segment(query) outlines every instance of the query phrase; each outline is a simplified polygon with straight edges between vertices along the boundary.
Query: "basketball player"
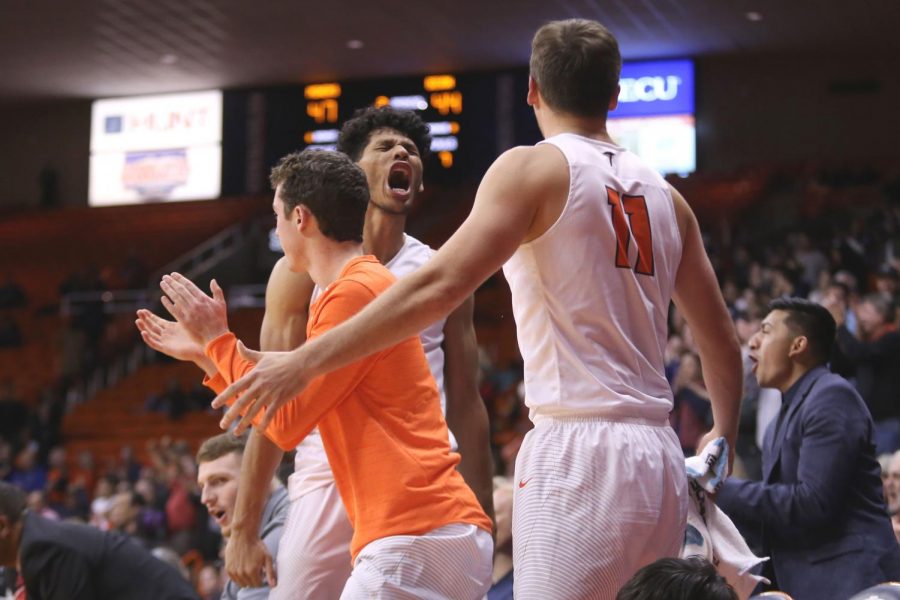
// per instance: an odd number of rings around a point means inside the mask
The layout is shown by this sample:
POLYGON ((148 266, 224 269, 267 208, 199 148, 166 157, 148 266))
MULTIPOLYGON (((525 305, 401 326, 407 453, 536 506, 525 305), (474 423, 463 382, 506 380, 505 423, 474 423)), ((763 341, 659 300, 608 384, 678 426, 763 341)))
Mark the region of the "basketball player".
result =
MULTIPOLYGON (((371 195, 363 236, 365 252, 372 253, 399 278, 425 263, 434 251, 404 232, 407 214, 422 190, 422 155, 431 146, 427 126, 414 112, 386 108, 361 110, 342 127, 338 150, 350 156, 366 173, 371 195)), ((277 586, 272 589, 272 598, 305 598, 338 597, 351 571, 347 558, 352 531, 333 479, 317 430, 298 445, 294 472, 289 481, 291 508, 277 559, 277 586)), ((486 410, 476 388, 477 349, 472 322, 473 302, 471 296, 445 320, 440 319, 422 331, 420 336, 439 390, 451 432, 451 447, 457 442, 461 458, 459 469, 488 514, 493 515, 490 453, 486 410)), ((256 493, 266 473, 275 469, 283 454, 280 448, 254 430, 247 445, 232 532, 226 551, 226 566, 230 577, 241 585, 258 587, 271 559, 257 534, 265 497, 256 493)), ((295 348, 304 341, 308 307, 314 284, 306 273, 292 273, 283 257, 272 271, 266 293, 266 311, 261 332, 261 346, 274 350, 295 348)), ((225 388, 224 381, 214 373, 209 382, 218 392, 225 388)), ((173 327, 157 319, 157 327, 173 327)), ((202 362, 202 348, 195 350, 202 362)))
MULTIPOLYGON (((447 426, 441 413, 440 398, 419 339, 416 334, 383 351, 320 379, 262 431, 283 450, 293 448, 318 425, 334 479, 354 531, 349 550, 355 565, 341 598, 397 597, 480 598, 489 587, 492 555, 491 522, 455 467, 460 457, 450 451, 447 426)), ((365 173, 342 153, 307 151, 286 156, 272 171, 277 232, 292 272, 308 272, 322 293, 311 306, 307 334, 311 340, 350 317, 397 279, 372 256, 362 254, 362 231, 369 194, 365 173)), ((228 331, 224 302, 215 287, 212 299, 181 275, 163 277, 164 305, 192 337, 201 343, 227 384, 253 367, 238 354, 236 337, 228 331)))
POLYGON ((426 266, 401 281, 348 322, 290 353, 243 353, 258 364, 248 375, 225 390, 213 403, 218 407, 242 393, 222 421, 225 427, 244 413, 238 431, 266 407, 265 425, 316 377, 387 346, 446 314, 502 265, 509 282, 525 371, 526 400, 536 427, 528 434, 517 459, 513 530, 516 598, 610 598, 641 567, 665 556, 677 556, 683 537, 687 497, 682 454, 667 420, 673 396, 664 376, 663 357, 670 299, 674 299, 696 338, 714 416, 714 427, 702 442, 723 435, 734 448, 741 388, 740 346, 703 246, 697 221, 683 197, 634 155, 612 142, 606 130, 607 110, 616 108, 621 61, 616 38, 601 24, 583 19, 547 23, 533 37, 528 99, 546 141, 535 146, 514 148, 498 158, 482 179, 470 217, 426 266))

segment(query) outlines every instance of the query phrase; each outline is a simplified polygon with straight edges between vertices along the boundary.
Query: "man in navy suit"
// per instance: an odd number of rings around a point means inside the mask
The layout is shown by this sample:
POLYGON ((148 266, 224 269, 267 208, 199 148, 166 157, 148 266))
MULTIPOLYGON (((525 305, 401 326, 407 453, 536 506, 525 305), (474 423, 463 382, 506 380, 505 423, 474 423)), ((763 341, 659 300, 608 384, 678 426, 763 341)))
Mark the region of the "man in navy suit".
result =
POLYGON ((0 566, 11 567, 18 566, 29 600, 200 600, 198 596, 186 579, 172 567, 157 559, 132 539, 99 530, 87 525, 52 521, 26 510, 25 494, 16 487, 0 481, 0 566))
POLYGON ((782 391, 782 407, 777 418, 766 431, 763 447, 763 481, 727 480, 717 496, 717 504, 739 524, 752 526, 762 537, 765 550, 770 555, 777 585, 797 600, 844 599, 869 586, 900 578, 900 552, 883 501, 880 468, 874 454, 872 417, 859 395, 845 379, 830 372, 826 365, 835 337, 835 321, 826 308, 806 300, 782 298, 770 303, 769 313, 748 345, 759 385, 782 391))

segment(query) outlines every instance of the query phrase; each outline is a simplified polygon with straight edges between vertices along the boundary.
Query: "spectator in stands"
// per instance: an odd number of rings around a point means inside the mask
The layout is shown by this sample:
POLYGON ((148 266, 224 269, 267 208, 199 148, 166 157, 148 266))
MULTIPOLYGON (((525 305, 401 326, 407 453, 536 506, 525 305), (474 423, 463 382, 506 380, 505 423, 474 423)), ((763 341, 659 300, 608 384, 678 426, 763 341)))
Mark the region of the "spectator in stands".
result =
POLYGON ((47 519, 54 520, 59 520, 59 515, 52 509, 48 507, 46 500, 45 493, 42 491, 38 490, 30 492, 27 496, 27 504, 28 510, 47 519))
POLYGON ((690 558, 663 558, 640 569, 618 592, 615 600, 738 600, 737 594, 724 578, 719 575, 713 565, 703 558, 692 557, 690 558))
POLYGON ((741 344, 741 350, 744 372, 744 392, 741 405, 741 415, 735 452, 736 452, 735 474, 750 479, 760 479, 762 475, 761 451, 762 445, 762 436, 772 419, 776 416, 781 403, 780 393, 776 390, 760 387, 753 372, 754 361, 750 358, 749 342, 759 327, 760 319, 752 318, 745 312, 738 312, 735 317, 735 328, 741 344))
POLYGON ((23 346, 23 339, 21 331, 16 321, 7 315, 0 315, 0 348, 15 348, 23 346))
POLYGON ((900 551, 884 505, 878 464, 872 449, 872 419, 861 398, 846 380, 829 372, 826 366, 834 340, 835 322, 825 307, 800 299, 777 299, 770 304, 770 311, 749 345, 759 386, 779 389, 784 397, 777 421, 767 430, 763 452, 763 481, 752 481, 730 478, 723 483, 715 501, 741 527, 749 524, 762 533, 766 551, 770 556, 778 586, 798 600, 829 598, 845 598, 871 585, 900 576, 900 551))
MULTIPOLYGON (((197 587, 201 597, 204 600, 216 600, 236 597, 228 594, 228 588, 222 585, 220 568, 215 565, 209 564, 202 567, 198 577, 197 587)), ((262 588, 262 595, 255 597, 264 598, 268 597, 268 588, 262 588)), ((250 598, 251 596, 241 594, 239 598, 250 598)))
POLYGON ((107 476, 99 479, 94 490, 94 496, 90 508, 90 524, 102 530, 106 530, 110 529, 110 524, 108 518, 108 514, 112 507, 114 498, 114 481, 107 476))
POLYGON ((19 566, 28 597, 44 600, 69 600, 73 598, 128 598, 132 600, 184 600, 197 598, 196 593, 176 570, 154 558, 133 541, 83 525, 50 521, 26 509, 25 497, 21 490, 11 485, 0 482, 0 566, 19 566))
POLYGON ((876 293, 865 296, 858 306, 856 313, 859 326, 858 336, 847 330, 844 320, 845 307, 837 303, 827 305, 837 325, 837 348, 838 360, 854 366, 856 386, 871 411, 875 424, 875 442, 878 453, 892 452, 900 448, 900 370, 900 334, 894 322, 894 309, 892 303, 882 295, 876 293))
POLYGON ((699 357, 694 353, 689 351, 682 354, 675 380, 672 386, 675 403, 670 418, 678 436, 685 455, 690 456, 695 453, 697 442, 712 427, 712 411, 709 396, 704 384, 701 370, 699 357))
POLYGON ((793 257, 802 270, 800 277, 800 282, 807 290, 811 290, 819 286, 822 273, 828 273, 829 262, 825 254, 811 243, 809 236, 805 233, 800 233, 793 237, 795 247, 793 257))
POLYGON ((133 485, 136 484, 140 476, 142 464, 136 459, 133 448, 129 445, 124 445, 120 452, 120 466, 123 478, 133 485))
POLYGON ((24 291, 20 284, 16 282, 11 273, 7 273, 4 281, 0 286, 0 309, 13 308, 18 308, 26 305, 27 299, 24 291))
POLYGON ((37 462, 37 449, 32 443, 19 453, 14 470, 9 476, 8 481, 28 492, 45 489, 47 482, 47 470, 37 462))
MULTIPOLYGON (((224 535, 228 536, 236 502, 242 459, 246 442, 246 437, 236 437, 229 432, 208 439, 201 446, 197 454, 197 482, 201 489, 201 500, 211 516, 222 529, 224 535)), ((289 505, 287 491, 279 481, 273 479, 270 485, 270 493, 263 512, 258 537, 265 546, 269 559, 266 564, 272 577, 272 567, 271 557, 277 556, 278 547, 284 527, 289 505)), ((221 596, 223 600, 246 600, 268 598, 269 589, 264 580, 262 588, 243 588, 229 580, 221 596)), ((313 526, 309 523, 301 523, 302 527, 313 526)))
POLYGON ((893 516, 900 513, 900 449, 889 456, 886 477, 883 478, 886 486, 885 495, 887 507, 889 514, 893 516))

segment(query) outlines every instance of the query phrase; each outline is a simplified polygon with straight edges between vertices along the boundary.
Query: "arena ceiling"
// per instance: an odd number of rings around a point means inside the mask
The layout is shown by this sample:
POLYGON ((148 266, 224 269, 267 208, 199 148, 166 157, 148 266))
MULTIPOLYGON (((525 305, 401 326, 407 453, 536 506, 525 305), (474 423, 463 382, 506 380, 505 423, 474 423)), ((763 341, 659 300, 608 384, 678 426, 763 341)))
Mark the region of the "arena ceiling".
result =
POLYGON ((847 53, 883 53, 900 57, 900 38, 895 31, 900 19, 900 3, 895 0, 862 0, 854 3, 829 0, 383 0, 372 2, 335 0, 1 0, 0 5, 0 103, 53 98, 90 98, 147 93, 448 71, 477 70, 526 64, 532 32, 545 20, 578 16, 601 20, 618 35, 624 56, 631 59, 689 55, 769 53, 813 53, 825 56, 847 53))

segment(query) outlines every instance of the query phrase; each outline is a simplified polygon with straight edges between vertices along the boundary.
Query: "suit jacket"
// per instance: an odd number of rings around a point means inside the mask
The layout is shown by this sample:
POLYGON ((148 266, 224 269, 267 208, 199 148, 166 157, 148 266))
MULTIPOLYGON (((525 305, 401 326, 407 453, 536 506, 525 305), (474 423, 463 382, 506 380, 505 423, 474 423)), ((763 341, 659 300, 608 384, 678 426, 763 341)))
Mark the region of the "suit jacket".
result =
POLYGON ((102 600, 119 599, 140 600, 197 600, 198 596, 187 581, 172 567, 155 558, 134 540, 85 525, 52 521, 30 512, 26 513, 19 553, 21 568, 29 600, 102 600))
POLYGON ((883 499, 879 465, 875 457, 872 435, 873 427, 871 416, 860 396, 846 380, 821 366, 808 371, 797 383, 797 390, 775 435, 777 420, 767 429, 763 450, 763 481, 727 480, 718 494, 716 503, 739 524, 754 526, 760 530, 766 552, 770 554, 778 586, 798 600, 844 599, 869 586, 900 578, 900 548, 894 535, 883 499))

